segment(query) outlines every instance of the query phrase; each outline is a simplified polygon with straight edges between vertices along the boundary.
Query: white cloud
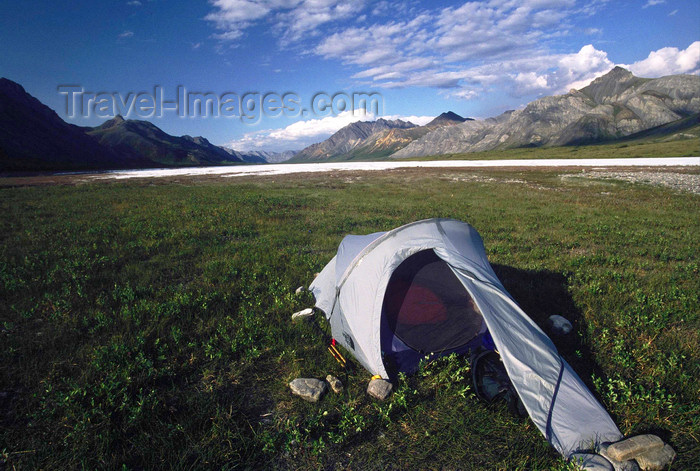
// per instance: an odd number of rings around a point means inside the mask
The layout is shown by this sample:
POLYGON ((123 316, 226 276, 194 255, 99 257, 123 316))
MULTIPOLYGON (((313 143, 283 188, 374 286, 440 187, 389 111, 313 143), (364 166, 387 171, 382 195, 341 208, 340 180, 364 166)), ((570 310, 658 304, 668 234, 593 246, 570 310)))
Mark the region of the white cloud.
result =
POLYGON ((684 50, 680 50, 674 47, 668 47, 660 49, 656 51, 652 51, 646 59, 632 64, 627 67, 636 75, 644 77, 657 77, 674 74, 696 74, 700 73, 700 41, 695 41, 684 50))
MULTIPOLYGON (((605 53, 590 46, 570 55, 554 55, 541 46, 547 41, 566 34, 573 29, 572 22, 581 15, 592 15, 605 5, 608 0, 590 0, 585 7, 578 7, 575 0, 501 0, 467 1, 456 6, 428 9, 387 1, 372 4, 366 0, 347 2, 339 0, 210 0, 215 9, 205 18, 215 23, 220 32, 215 37, 224 40, 238 41, 250 25, 268 21, 284 45, 304 38, 305 50, 326 59, 333 59, 355 68, 352 78, 372 86, 387 88, 430 87, 442 89, 442 94, 463 99, 474 99, 487 92, 491 85, 506 86, 507 93, 519 97, 531 93, 550 92, 589 78, 612 64, 599 61, 605 53), (334 28, 324 35, 325 25, 335 21, 363 17, 366 13, 372 15, 373 24, 365 24, 365 20, 334 28)), ((588 34, 599 34, 601 30, 591 29, 588 34)))
POLYGON ((448 88, 445 94, 449 97, 467 100, 477 99, 494 89, 504 90, 513 97, 521 97, 529 95, 545 95, 566 93, 572 88, 582 88, 595 78, 607 72, 614 67, 614 63, 609 60, 605 51, 598 50, 591 45, 586 45, 577 52, 568 54, 545 54, 505 61, 497 64, 488 64, 459 70, 452 72, 452 79, 457 82, 454 88, 448 88))
POLYGON ((654 6, 666 3, 666 1, 664 0, 648 0, 647 3, 641 8, 645 9, 651 6, 654 6))
MULTIPOLYGON (((494 91, 514 97, 563 93, 572 88, 581 88, 615 66, 604 51, 588 43, 575 52, 554 53, 552 44, 575 32, 601 36, 603 30, 591 27, 585 30, 576 25, 581 18, 598 14, 610 0, 589 0, 583 3, 572 0, 498 0, 466 1, 449 7, 424 7, 412 2, 343 2, 339 0, 209 0, 216 9, 206 17, 217 25, 220 39, 239 40, 249 26, 266 20, 283 45, 298 40, 307 53, 341 62, 351 70, 351 78, 369 86, 383 88, 429 87, 439 89, 440 95, 466 100, 478 99, 494 91)), ((630 66, 635 74, 651 76, 666 73, 696 73, 698 69, 698 47, 692 45, 684 51, 666 47, 654 52, 646 59, 630 66)), ((664 0, 649 0, 644 6, 657 5, 664 0)))
MULTIPOLYGON (((541 57, 547 55, 541 48, 540 43, 554 35, 552 25, 556 23, 558 34, 564 34, 570 27, 566 20, 574 14, 575 1, 571 0, 529 0, 517 3, 505 0, 492 0, 481 2, 467 2, 456 7, 450 7, 429 11, 421 10, 401 21, 391 21, 364 27, 353 26, 327 36, 312 51, 326 59, 338 59, 347 64, 358 66, 360 70, 352 76, 357 79, 369 79, 373 85, 390 88, 421 86, 429 87, 459 89, 453 96, 475 98, 486 84, 479 79, 483 76, 528 74, 535 70, 516 70, 502 67, 505 62, 515 63, 527 57, 541 57), (494 65, 498 69, 496 73, 482 71, 494 65)), ((540 89, 543 83, 541 78, 535 85, 540 89)), ((521 76, 520 85, 525 85, 525 76, 521 76)), ((522 94, 522 86, 516 94, 522 94)))
POLYGON ((305 0, 294 8, 280 15, 281 21, 286 33, 284 34, 283 41, 296 41, 300 39, 307 33, 316 34, 316 30, 319 26, 329 22, 346 19, 359 16, 360 12, 364 9, 364 0, 355 0, 351 2, 345 2, 337 0, 305 0))
POLYGON ((357 110, 353 113, 348 111, 335 116, 298 121, 283 128, 262 130, 249 133, 238 139, 230 141, 225 146, 239 151, 264 150, 282 151, 287 150, 299 150, 317 142, 323 141, 345 126, 357 121, 373 121, 381 118, 389 120, 400 119, 404 121, 409 121, 417 125, 422 125, 432 120, 433 116, 406 116, 398 115, 380 116, 357 110))
POLYGON ((522 95, 538 92, 548 88, 548 81, 546 75, 540 75, 535 72, 530 72, 524 73, 520 72, 514 78, 517 92, 522 95))
POLYGON ((607 53, 601 50, 597 50, 594 46, 590 44, 582 47, 577 53, 568 54, 561 56, 557 62, 557 69, 556 80, 553 81, 557 92, 565 92, 572 88, 577 89, 582 88, 595 78, 606 73, 615 66, 607 57, 607 53))
POLYGON ((214 38, 222 41, 231 42, 237 40, 243 36, 243 32, 239 30, 230 30, 222 33, 218 33, 211 36, 214 38))
POLYGON ((377 118, 371 113, 345 111, 335 116, 330 116, 318 119, 313 119, 296 122, 280 130, 275 131, 270 134, 272 137, 295 140, 305 138, 314 138, 318 136, 329 136, 343 127, 357 121, 371 121, 377 118))
POLYGON ((237 150, 249 150, 270 149, 274 146, 278 150, 301 149, 315 142, 319 142, 326 139, 343 127, 356 121, 368 121, 375 120, 376 116, 371 113, 364 113, 364 111, 347 111, 334 116, 298 121, 283 128, 262 130, 248 133, 241 138, 230 142, 227 146, 237 150))
POLYGON ((449 97, 455 98, 467 101, 478 98, 479 94, 476 90, 464 88, 460 88, 450 92, 450 93, 445 94, 449 97))
POLYGON ((129 30, 127 30, 123 32, 117 36, 121 39, 124 39, 129 38, 134 36, 134 32, 129 30))
POLYGON ((591 0, 586 2, 574 12, 575 15, 585 17, 590 17, 598 13, 610 0, 591 0))
POLYGON ((207 15, 205 19, 215 22, 221 29, 231 28, 232 29, 238 29, 243 25, 248 25, 250 21, 259 19, 267 15, 272 10, 267 2, 262 2, 254 0, 212 0, 210 3, 215 6, 218 10, 207 15))
POLYGON ((407 121, 419 126, 424 125, 435 119, 435 116, 419 116, 413 115, 409 116, 399 115, 387 115, 382 117, 383 119, 388 120, 398 120, 407 121))
POLYGON ((314 35, 319 34, 316 30, 319 26, 329 22, 356 17, 364 8, 364 0, 356 0, 352 2, 347 2, 340 0, 209 0, 215 9, 205 16, 206 20, 213 22, 221 32, 215 35, 215 38, 226 41, 234 41, 242 37, 246 29, 261 21, 266 20, 272 21, 274 25, 274 30, 282 31, 281 38, 282 42, 297 41, 306 35, 314 35))

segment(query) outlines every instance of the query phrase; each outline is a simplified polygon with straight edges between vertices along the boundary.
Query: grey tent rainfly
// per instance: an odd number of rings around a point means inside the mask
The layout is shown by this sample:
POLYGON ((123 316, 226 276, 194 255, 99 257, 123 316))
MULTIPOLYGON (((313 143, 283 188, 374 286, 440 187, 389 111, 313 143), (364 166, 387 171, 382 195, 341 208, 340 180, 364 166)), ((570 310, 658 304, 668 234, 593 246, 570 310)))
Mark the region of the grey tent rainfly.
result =
POLYGON ((550 339, 520 308, 498 279, 488 261, 481 237, 470 224, 450 219, 429 219, 408 224, 390 231, 363 235, 348 235, 342 241, 336 254, 310 286, 318 307, 330 322, 333 337, 373 375, 390 378, 398 371, 413 371, 423 356, 432 353, 466 352, 478 347, 497 350, 513 385, 531 419, 553 447, 567 458, 579 451, 597 449, 601 443, 621 440, 623 436, 607 412, 559 353, 550 339))

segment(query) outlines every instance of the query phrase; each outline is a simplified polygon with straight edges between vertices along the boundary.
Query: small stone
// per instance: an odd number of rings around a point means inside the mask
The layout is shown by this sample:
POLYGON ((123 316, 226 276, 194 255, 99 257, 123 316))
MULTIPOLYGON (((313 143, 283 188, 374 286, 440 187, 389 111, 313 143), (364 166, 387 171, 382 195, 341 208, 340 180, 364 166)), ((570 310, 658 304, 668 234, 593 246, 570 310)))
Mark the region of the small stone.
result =
POLYGON ((311 317, 314 313, 314 312, 312 308, 308 308, 301 311, 297 312, 292 315, 292 320, 311 317))
POLYGON ((332 390, 336 393, 340 393, 343 391, 344 387, 341 381, 336 377, 331 375, 327 375, 326 380, 330 385, 332 390))
POLYGON ((602 456, 594 453, 584 453, 580 452, 578 453, 574 453, 569 457, 569 461, 579 467, 579 469, 587 471, 614 471, 613 465, 606 459, 602 456))
POLYGON ((270 413, 266 413, 261 415, 260 416, 259 422, 262 424, 269 424, 273 422, 273 417, 272 419, 273 414, 271 411, 270 413))
POLYGON ((662 470, 675 459, 676 453, 670 445, 665 444, 663 448, 644 453, 635 458, 641 469, 645 471, 658 471, 662 470))
POLYGON ((555 335, 566 335, 571 332, 573 328, 571 323, 565 318, 561 316, 557 315, 553 315, 548 318, 547 326, 551 333, 555 335))
POLYGON ((602 443, 598 451, 599 454, 605 458, 612 464, 615 471, 639 471, 639 468, 636 462, 631 460, 623 460, 625 461, 616 460, 609 455, 608 449, 611 443, 607 442, 606 443, 602 443))
POLYGON ((295 294, 297 294, 297 295, 305 291, 306 288, 304 286, 300 286, 295 290, 295 294))
POLYGON ((393 388, 392 383, 388 381, 383 379, 372 379, 369 383, 367 389, 367 393, 371 396, 382 401, 386 399, 391 393, 393 388))
POLYGON ((617 461, 624 461, 632 459, 639 455, 659 449, 664 448, 664 443, 658 436, 648 434, 631 437, 609 445, 606 451, 611 458, 617 461))
POLYGON ((328 387, 324 381, 314 378, 296 378, 288 384, 293 394, 300 396, 301 398, 310 402, 317 402, 326 391, 328 387))

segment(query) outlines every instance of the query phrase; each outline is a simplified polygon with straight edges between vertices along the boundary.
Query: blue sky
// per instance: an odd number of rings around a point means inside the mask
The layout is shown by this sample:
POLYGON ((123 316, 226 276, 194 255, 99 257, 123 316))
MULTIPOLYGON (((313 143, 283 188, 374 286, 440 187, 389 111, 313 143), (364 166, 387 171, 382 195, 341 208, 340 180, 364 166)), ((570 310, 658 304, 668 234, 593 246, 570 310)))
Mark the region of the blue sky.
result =
POLYGON ((94 126, 103 122, 121 99, 122 112, 136 99, 146 99, 140 113, 129 112, 127 118, 147 119, 172 135, 202 135, 216 144, 243 150, 274 150, 299 149, 328 137, 331 133, 356 119, 403 118, 421 124, 448 109, 466 117, 485 118, 516 108, 539 97, 579 88, 616 65, 623 65, 639 76, 654 77, 678 73, 700 74, 700 3, 696 0, 585 1, 569 0, 408 1, 270 0, 140 0, 64 2, 58 1, 4 1, 0 22, 0 75, 15 81, 72 124, 94 126), (169 108, 156 113, 158 97, 173 104, 185 91, 189 99, 208 92, 219 116, 169 108), (343 98, 358 93, 375 93, 382 107, 367 115, 343 107, 343 98), (221 112, 222 100, 233 97, 252 99, 253 110, 242 120, 240 108, 221 112), (320 93, 339 97, 333 110, 313 110, 312 98, 320 93), (84 100, 84 107, 70 115, 69 98, 84 100), (101 101, 99 107, 88 101, 92 92, 101 101), (264 95, 271 96, 268 108, 261 107, 264 95), (66 85, 84 93, 68 95, 66 85), (286 103, 292 105, 282 113, 279 106, 286 103))

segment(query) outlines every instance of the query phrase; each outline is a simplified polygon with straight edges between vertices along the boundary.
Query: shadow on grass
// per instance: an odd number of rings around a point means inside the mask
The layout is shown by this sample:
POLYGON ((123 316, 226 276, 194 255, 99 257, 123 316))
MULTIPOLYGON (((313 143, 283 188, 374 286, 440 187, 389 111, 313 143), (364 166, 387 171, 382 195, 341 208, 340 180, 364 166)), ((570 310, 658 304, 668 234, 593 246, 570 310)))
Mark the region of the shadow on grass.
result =
MULTIPOLYGON (((608 377, 595 359, 593 353, 585 342, 587 329, 586 322, 570 295, 566 277, 560 273, 543 270, 524 270, 502 265, 493 265, 494 270, 506 289, 514 298, 523 310, 551 339, 561 355, 570 365, 600 402, 606 404, 597 392, 592 380, 594 376, 601 378, 604 385, 608 383, 608 377), (546 328, 549 316, 557 314, 572 322, 573 328, 571 333, 565 336, 554 335, 546 328)), ((669 440, 672 434, 668 429, 655 428, 647 431, 669 440)), ((617 424, 621 419, 608 410, 617 424)))
POLYGON ((582 337, 576 332, 586 332, 585 320, 570 295, 566 277, 560 273, 543 270, 538 271, 517 269, 513 267, 494 264, 493 268, 506 289, 511 294, 522 309, 551 339, 561 354, 571 365, 588 386, 592 389, 591 376, 603 377, 603 371, 595 361, 589 347, 582 342, 582 337), (548 318, 553 315, 559 315, 570 321, 573 326, 572 332, 565 336, 552 335, 546 326, 548 318))

